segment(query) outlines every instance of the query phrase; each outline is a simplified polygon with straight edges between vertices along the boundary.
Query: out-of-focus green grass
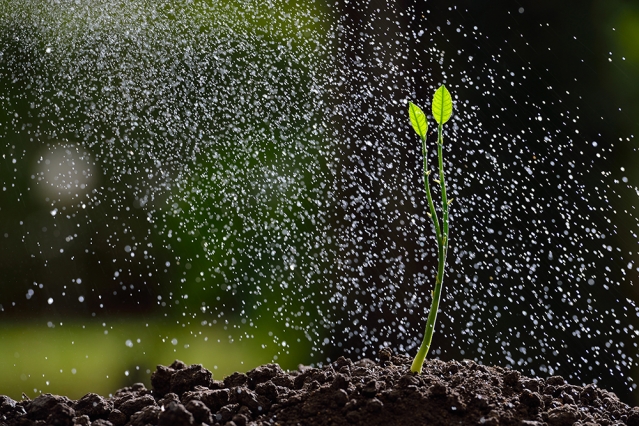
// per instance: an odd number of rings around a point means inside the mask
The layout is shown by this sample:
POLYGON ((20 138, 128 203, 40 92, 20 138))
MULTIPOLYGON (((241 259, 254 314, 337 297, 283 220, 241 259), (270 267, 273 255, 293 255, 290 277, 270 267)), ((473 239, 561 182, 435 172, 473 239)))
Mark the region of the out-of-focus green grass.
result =
MULTIPOLYGON (((61 394, 76 400, 90 391, 107 396, 120 388, 140 381, 150 388, 150 376, 158 364, 169 365, 177 358, 188 364, 202 364, 213 373, 214 379, 220 379, 236 371, 247 371, 263 363, 271 362, 274 356, 288 348, 274 345, 267 326, 253 338, 236 340, 239 333, 231 333, 233 326, 216 325, 212 326, 198 324, 186 327, 153 320, 138 320, 113 319, 103 322, 66 322, 54 324, 0 324, 0 393, 15 399, 21 399, 23 393, 32 398, 42 393, 61 394), (237 336, 231 343, 230 334, 237 336)), ((293 368, 306 359, 298 359, 295 354, 283 352, 277 360, 284 368, 293 368)))

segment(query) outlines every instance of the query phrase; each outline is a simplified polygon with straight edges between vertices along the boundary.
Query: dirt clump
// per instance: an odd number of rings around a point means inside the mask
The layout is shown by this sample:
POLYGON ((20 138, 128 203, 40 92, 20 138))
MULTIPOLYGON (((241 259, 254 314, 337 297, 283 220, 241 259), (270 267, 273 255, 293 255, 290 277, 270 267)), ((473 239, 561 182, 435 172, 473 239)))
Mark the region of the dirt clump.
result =
POLYGON ((422 375, 410 373, 411 359, 405 356, 394 356, 388 348, 380 350, 379 362, 363 359, 355 362, 343 357, 321 368, 300 366, 297 371, 285 372, 276 364, 263 365, 245 373, 235 373, 220 381, 212 379, 212 373, 199 365, 188 366, 178 360, 169 366, 158 366, 151 378, 152 390, 139 383, 122 389, 108 398, 91 393, 76 401, 60 396, 44 394, 32 400, 15 401, 5 396, 0 396, 0 426, 60 425, 110 426, 181 425, 217 425, 234 426, 257 425, 396 425, 413 424, 436 425, 525 425, 529 426, 616 425, 639 426, 639 407, 630 407, 622 402, 612 393, 592 385, 583 387, 569 384, 561 377, 555 376, 545 379, 525 377, 515 370, 484 366, 468 360, 447 362, 432 359, 426 362, 422 375))

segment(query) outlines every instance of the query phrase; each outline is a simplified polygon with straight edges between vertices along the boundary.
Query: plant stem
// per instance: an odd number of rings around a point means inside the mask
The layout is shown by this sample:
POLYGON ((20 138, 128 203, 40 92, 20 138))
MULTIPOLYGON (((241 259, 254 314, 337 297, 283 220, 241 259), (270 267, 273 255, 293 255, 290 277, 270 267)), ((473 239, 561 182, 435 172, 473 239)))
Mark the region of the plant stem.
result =
MULTIPOLYGON (((449 224, 449 204, 447 196, 445 181, 445 175, 443 163, 443 124, 439 124, 438 129, 438 151, 439 173, 442 201, 443 223, 443 233, 442 238, 444 266, 448 248, 449 224)), ((440 282, 443 281, 443 269, 440 276, 440 282)), ((440 258, 440 264, 442 259, 440 258)))
POLYGON ((438 266, 435 286, 432 296, 432 301, 425 329, 423 341, 413 362, 411 368, 411 372, 421 373, 424 361, 430 348, 438 311, 440 301, 448 246, 448 201, 446 193, 445 176, 443 166, 443 137, 442 132, 443 128, 443 124, 439 124, 438 129, 438 150, 439 180, 442 197, 442 217, 443 223, 441 227, 436 213, 429 186, 426 152, 426 143, 425 138, 422 138, 422 147, 424 159, 424 180, 427 197, 430 210, 437 237, 438 253, 438 266))
POLYGON ((438 244, 439 245, 441 237, 441 230, 437 213, 434 204, 431 192, 428 178, 430 173, 428 169, 427 157, 426 140, 425 136, 422 140, 423 166, 424 173, 423 174, 423 178, 429 207, 430 211, 430 217, 432 220, 434 225, 437 238, 438 244))

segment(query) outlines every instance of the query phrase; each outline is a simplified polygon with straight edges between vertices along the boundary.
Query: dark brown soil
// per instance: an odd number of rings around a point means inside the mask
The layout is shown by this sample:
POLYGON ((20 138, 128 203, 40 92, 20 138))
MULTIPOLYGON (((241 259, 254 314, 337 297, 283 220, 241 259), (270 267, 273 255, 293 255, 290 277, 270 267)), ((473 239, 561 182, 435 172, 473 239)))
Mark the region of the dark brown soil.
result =
POLYGON ((355 362, 342 358, 320 369, 301 366, 298 371, 285 372, 276 364, 263 365, 246 373, 235 373, 221 381, 213 380, 211 372, 198 365, 187 366, 178 360, 168 367, 158 366, 151 379, 153 390, 146 389, 141 383, 121 389, 108 399, 91 393, 76 401, 64 397, 47 394, 17 402, 5 396, 0 396, 0 425, 90 425, 94 426, 149 425, 220 425, 233 426, 256 425, 564 425, 639 425, 639 407, 632 408, 618 400, 614 394, 591 385, 585 387, 570 385, 558 376, 543 379, 523 377, 518 371, 480 365, 472 361, 452 362, 427 360, 422 376, 409 373, 411 359, 404 356, 392 356, 390 349, 382 349, 378 363, 365 359, 355 362))

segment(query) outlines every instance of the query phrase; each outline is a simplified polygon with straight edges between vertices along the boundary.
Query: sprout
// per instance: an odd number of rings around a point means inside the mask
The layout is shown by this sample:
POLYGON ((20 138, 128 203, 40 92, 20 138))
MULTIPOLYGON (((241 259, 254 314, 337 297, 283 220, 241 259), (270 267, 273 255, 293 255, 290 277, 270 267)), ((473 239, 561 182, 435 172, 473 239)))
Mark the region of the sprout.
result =
POLYGON ((442 132, 443 126, 450 118, 452 114, 452 99, 448 90, 443 85, 438 88, 433 97, 432 108, 433 116, 438 124, 438 136, 437 145, 439 172, 439 180, 433 180, 440 185, 442 201, 442 218, 441 225, 434 205, 429 183, 429 172, 427 160, 426 140, 428 125, 424 112, 415 104, 409 101, 409 115, 412 126, 422 141, 423 167, 424 172, 423 177, 430 213, 427 214, 433 222, 437 239, 438 253, 438 265, 434 290, 432 294, 432 302, 425 329, 424 338, 411 367, 412 372, 421 373, 423 364, 430 347, 434 330, 441 295, 449 238, 449 206, 450 202, 447 197, 443 164, 443 136, 442 132))

